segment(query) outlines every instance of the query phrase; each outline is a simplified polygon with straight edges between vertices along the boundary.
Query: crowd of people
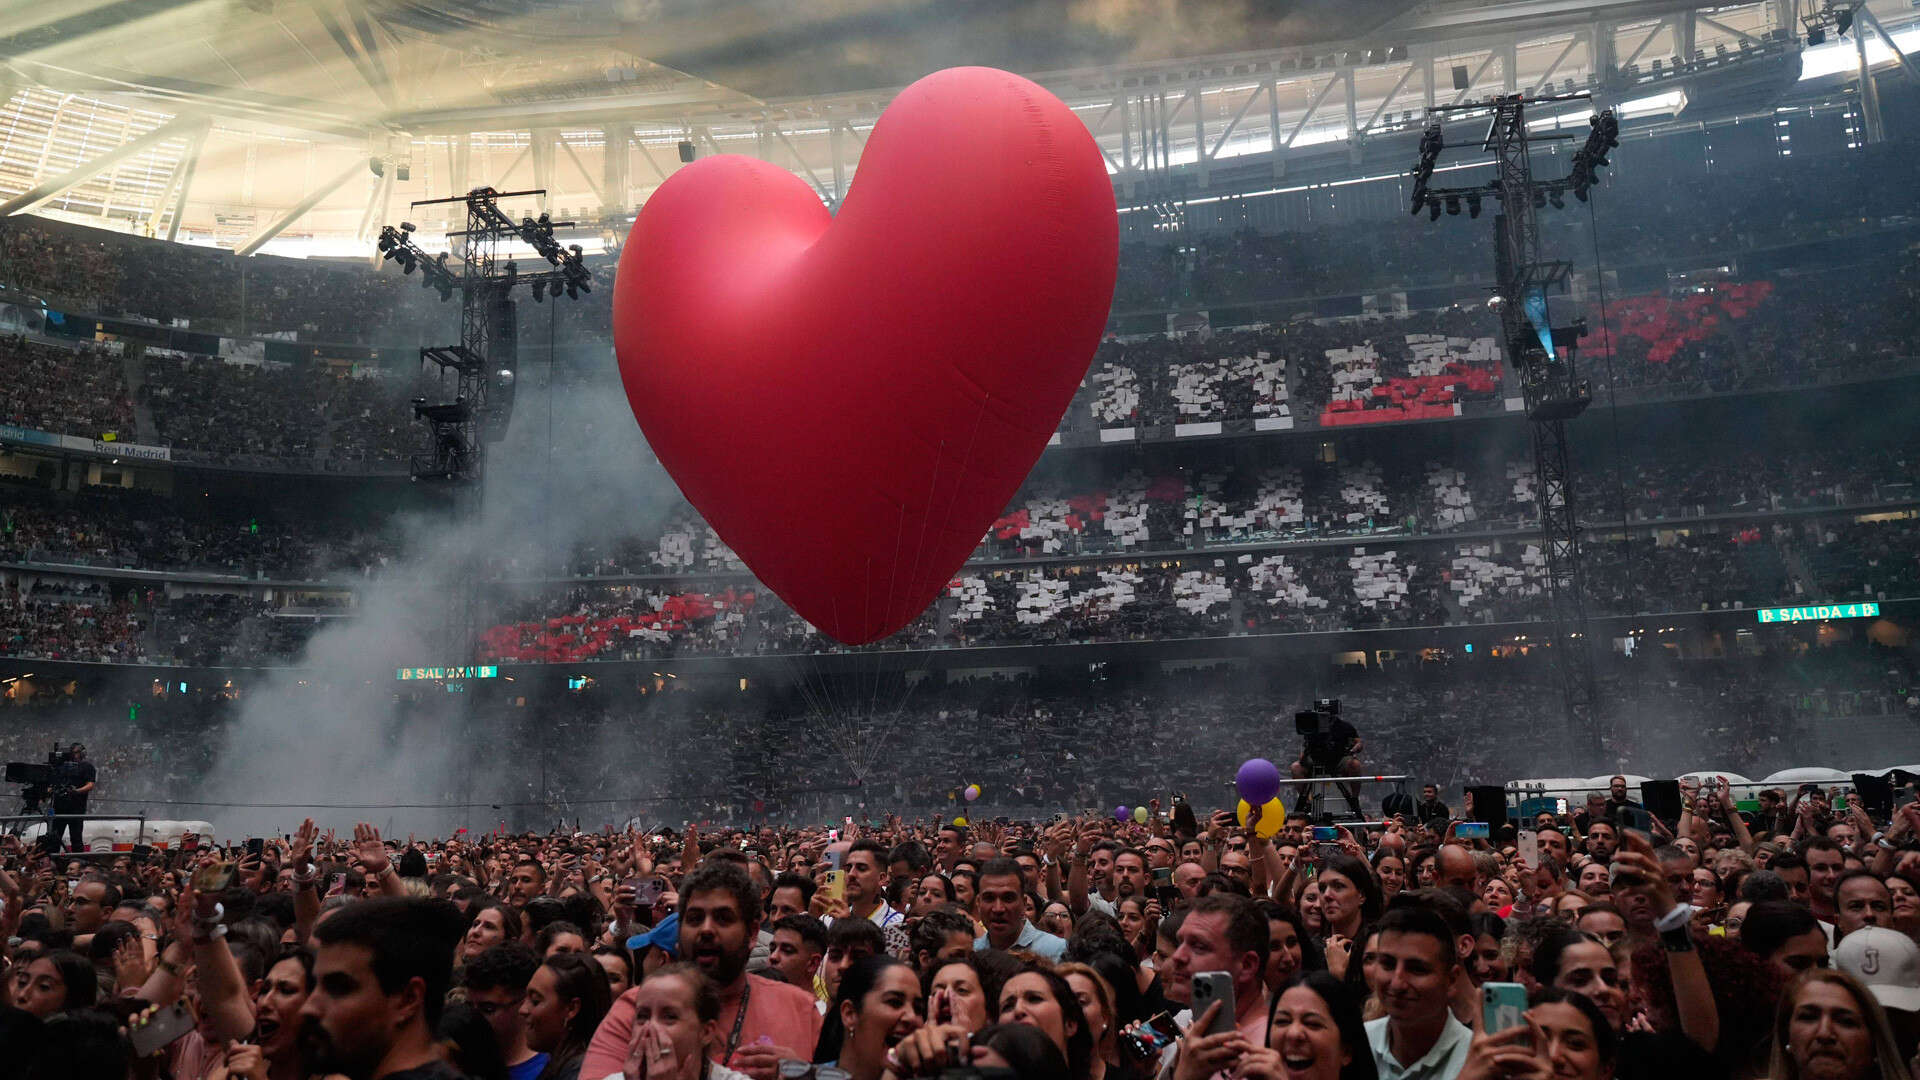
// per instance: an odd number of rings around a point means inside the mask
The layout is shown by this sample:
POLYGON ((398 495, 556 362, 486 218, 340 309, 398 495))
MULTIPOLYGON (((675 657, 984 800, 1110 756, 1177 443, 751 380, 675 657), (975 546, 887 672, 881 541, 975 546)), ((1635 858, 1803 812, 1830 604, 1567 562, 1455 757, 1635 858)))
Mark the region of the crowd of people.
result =
MULTIPOLYGON (((1519 393, 1497 357, 1498 319, 1484 307, 1452 307, 1363 317, 1303 319, 1171 336, 1161 333, 1112 337, 1102 345, 1062 426, 1063 436, 1088 441, 1100 430, 1129 429, 1145 440, 1174 438, 1201 423, 1236 432, 1500 414, 1519 393)), ((129 391, 120 356, 90 345, 66 346, 16 338, 0 355, 10 385, 0 395, 0 417, 23 426, 164 444, 197 461, 346 471, 391 471, 405 463, 419 439, 410 404, 416 396, 441 397, 428 378, 378 367, 352 371, 316 363, 300 367, 146 348, 138 392, 129 391)), ((1920 270, 1910 254, 1835 270, 1699 286, 1679 296, 1653 293, 1617 298, 1612 313, 1589 303, 1588 368, 1596 393, 1618 388, 1631 397, 1690 395, 1899 373, 1911 363, 1909 344, 1920 330, 1920 270)), ((604 348, 591 363, 610 370, 604 348)))
MULTIPOLYGON (((1009 744, 986 772, 972 755, 926 764, 937 789, 967 788, 969 799, 919 812, 912 773, 870 775, 857 810, 819 821, 758 804, 735 820, 459 831, 440 838, 320 828, 312 819, 260 839, 183 835, 166 844, 78 853, 8 835, 0 844, 4 1070, 25 1078, 231 1080, 338 1074, 356 1080, 895 1078, 1363 1080, 1367 1078, 1625 1080, 1678 1075, 1779 1080, 1906 1080, 1920 1030, 1920 803, 1899 773, 1877 794, 1811 784, 1738 791, 1718 777, 1684 778, 1666 803, 1617 775, 1606 787, 1512 809, 1421 773, 1364 822, 1339 811, 1317 818, 1290 799, 1235 812, 1232 793, 1200 794, 1118 731, 1083 744, 1106 791, 1127 782, 1132 803, 1091 811, 1055 781, 1046 714, 997 729, 1009 744)), ((1301 763, 1362 751, 1358 732, 1299 747, 1301 763)), ((1216 778, 1234 772, 1232 744, 1195 740, 1216 778)), ((1366 747, 1392 746, 1396 730, 1367 728, 1366 747)), ((761 752, 809 744, 753 741, 761 752)))
MULTIPOLYGON (((335 716, 350 711, 371 742, 351 752, 401 761, 421 803, 454 807, 455 825, 511 827, 618 812, 648 819, 742 822, 760 815, 830 821, 881 804, 911 815, 997 807, 994 813, 1132 805, 1164 787, 1193 793, 1215 789, 1246 755, 1278 755, 1305 700, 1333 696, 1368 738, 1367 773, 1417 775, 1446 786, 1558 772, 1568 737, 1555 674, 1544 654, 1516 647, 1434 660, 1412 653, 1365 668, 1279 663, 1209 665, 1159 675, 1116 663, 1099 670, 912 681, 868 674, 830 675, 802 665, 754 674, 743 689, 732 676, 661 678, 594 672, 576 689, 473 681, 458 695, 431 683, 356 696, 303 672, 236 671, 218 680, 87 680, 69 693, 38 681, 35 695, 0 705, 0 757, 37 762, 55 742, 76 741, 125 758, 127 767, 103 767, 93 812, 221 822, 241 812, 221 804, 257 801, 221 778, 252 775, 263 749, 310 738, 309 729, 348 739, 335 716), (408 761, 396 731, 460 732, 429 761, 408 761), (983 783, 985 802, 955 809, 966 784, 983 783), (984 746, 1002 763, 987 780, 979 763, 984 746)), ((1920 674, 1906 653, 1859 644, 1718 658, 1670 658, 1651 629, 1633 656, 1601 658, 1598 675, 1610 756, 1647 775, 1673 775, 1707 766, 1754 778, 1805 765, 1920 760, 1920 674)), ((380 796, 345 780, 303 796, 327 803, 380 796)), ((250 821, 259 831, 287 832, 286 815, 259 809, 250 821)))
POLYGON ((68 346, 33 340, 19 334, 0 340, 0 368, 6 375, 0 382, 0 422, 46 432, 97 438, 109 433, 131 438, 136 432, 134 411, 126 390, 121 358, 116 349, 91 345, 68 346))
MULTIPOLYGON (((884 650, 1156 640, 1469 624, 1524 624, 1546 618, 1545 559, 1532 526, 1515 524, 1512 533, 1456 542, 1411 536, 1353 534, 1357 546, 1317 543, 1236 551, 1232 540, 1212 547, 1021 565, 972 564, 912 623, 874 647, 884 650)), ((1593 616, 1653 615, 1814 603, 1899 600, 1920 593, 1920 522, 1898 514, 1863 519, 1827 518, 1710 522, 1675 530, 1591 536, 1582 548, 1586 609, 1593 616)), ((312 635, 335 623, 350 627, 369 598, 355 593, 404 587, 384 578, 311 590, 260 590, 204 582, 174 595, 62 566, 58 571, 0 570, 6 589, 0 655, 81 660, 248 666, 296 661, 312 635)), ((493 580, 476 584, 480 658, 515 664, 729 655, 791 655, 845 651, 736 566, 720 571, 686 568, 631 582, 493 580)), ((364 549, 312 546, 314 553, 364 549)))

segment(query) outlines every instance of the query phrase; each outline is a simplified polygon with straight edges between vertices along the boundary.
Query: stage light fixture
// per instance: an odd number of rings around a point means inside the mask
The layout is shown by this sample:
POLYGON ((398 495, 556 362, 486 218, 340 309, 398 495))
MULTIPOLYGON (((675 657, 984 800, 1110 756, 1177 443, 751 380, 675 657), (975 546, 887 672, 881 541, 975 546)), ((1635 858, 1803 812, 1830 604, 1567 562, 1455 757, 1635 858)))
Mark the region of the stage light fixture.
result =
POLYGON ((1445 203, 1447 215, 1456 216, 1460 214, 1462 206, 1460 197, 1455 195, 1449 195, 1446 199, 1445 203))
POLYGON ((1441 215, 1442 211, 1441 201, 1437 198, 1430 198, 1427 204, 1431 221, 1437 221, 1441 215))
POLYGON ((1482 199, 1480 195, 1476 194, 1470 194, 1466 196, 1466 205, 1470 218, 1478 219, 1482 211, 1482 199))

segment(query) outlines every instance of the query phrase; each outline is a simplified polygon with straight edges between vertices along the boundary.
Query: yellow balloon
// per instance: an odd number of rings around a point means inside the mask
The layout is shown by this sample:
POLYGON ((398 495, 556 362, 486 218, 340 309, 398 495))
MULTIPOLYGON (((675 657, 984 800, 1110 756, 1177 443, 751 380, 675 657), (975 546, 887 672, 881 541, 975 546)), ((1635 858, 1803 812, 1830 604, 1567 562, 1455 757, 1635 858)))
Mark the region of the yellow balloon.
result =
POLYGON ((1147 808, 1142 806, 1136 806, 1132 814, 1134 821, 1141 824, 1145 824, 1149 819, 1149 812, 1147 808))
MULTIPOLYGON (((1256 835, 1264 839, 1270 839, 1285 825, 1286 809, 1277 796, 1260 807, 1260 816, 1256 830, 1256 835)), ((1240 825, 1245 826, 1251 813, 1251 806, 1244 800, 1239 800, 1236 807, 1237 819, 1240 825)))
POLYGON ((966 827, 968 823, 967 819, 964 817, 956 817, 953 822, 954 825, 958 827, 966 827))

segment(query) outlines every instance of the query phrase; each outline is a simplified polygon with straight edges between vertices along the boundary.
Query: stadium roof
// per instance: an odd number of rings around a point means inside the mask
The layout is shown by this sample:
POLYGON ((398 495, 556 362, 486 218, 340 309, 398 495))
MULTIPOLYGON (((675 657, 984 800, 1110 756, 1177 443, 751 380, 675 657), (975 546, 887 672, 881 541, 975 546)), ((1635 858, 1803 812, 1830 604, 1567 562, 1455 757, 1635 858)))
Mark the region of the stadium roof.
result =
MULTIPOLYGON (((801 5, 769 0, 73 0, 0 13, 0 92, 0 212, 31 212, 202 243, 299 253, 363 252, 380 224, 406 216, 406 203, 483 185, 549 188, 553 210, 617 224, 680 164, 675 145, 756 154, 795 170, 832 202, 846 188, 866 132, 897 86, 951 63, 989 63, 1034 75, 1073 105, 1099 138, 1123 192, 1178 171, 1186 195, 1228 191, 1263 172, 1267 181, 1322 158, 1360 166, 1369 140, 1408 130, 1427 104, 1544 87, 1594 89, 1600 99, 1667 116, 1773 105, 1803 80, 1801 29, 1779 2, 1697 4, 1676 0, 1238 0, 1206 4, 1166 0, 829 0, 801 5)), ((1914 10, 1903 0, 1872 0, 1858 32, 1874 35, 1869 60, 1912 67, 1887 41, 1913 42, 1914 10)), ((1849 40, 1820 47, 1836 54, 1812 69, 1841 82, 1855 67, 1849 40)))

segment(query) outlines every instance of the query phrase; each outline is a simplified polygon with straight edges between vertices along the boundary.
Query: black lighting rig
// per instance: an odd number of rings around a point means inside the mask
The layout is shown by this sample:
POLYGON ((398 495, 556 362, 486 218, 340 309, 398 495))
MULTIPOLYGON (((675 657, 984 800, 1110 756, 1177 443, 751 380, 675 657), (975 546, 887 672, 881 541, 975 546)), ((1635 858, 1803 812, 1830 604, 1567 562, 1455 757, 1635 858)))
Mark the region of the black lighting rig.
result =
POLYGON ((514 219, 498 207, 501 200, 543 195, 543 190, 503 192, 481 186, 460 197, 413 202, 412 207, 463 202, 467 209, 467 228, 447 233, 452 252, 429 255, 414 241, 415 224, 383 227, 377 243, 383 259, 398 262, 404 274, 419 272, 423 287, 437 291, 444 302, 457 291, 463 300, 460 344, 421 348, 421 358, 457 375, 457 390, 451 403, 414 399, 413 413, 428 426, 410 460, 413 479, 465 483, 479 479, 484 467, 484 444, 500 439, 511 416, 517 372, 517 325, 513 289, 529 285, 535 302, 565 294, 570 300, 591 291, 592 273, 585 267, 580 244, 562 245, 553 232, 574 222, 553 222, 547 213, 514 219), (502 257, 501 246, 517 241, 529 246, 548 266, 535 272, 521 273, 515 261, 502 257))
POLYGON ((1501 204, 1495 219, 1495 290, 1489 305, 1499 312, 1507 360, 1520 380, 1532 431, 1546 568, 1546 594, 1552 614, 1553 656, 1561 681, 1573 744, 1599 757, 1609 739, 1595 707, 1591 639, 1585 613, 1577 518, 1566 422, 1579 416, 1591 402, 1591 382, 1579 376, 1576 363, 1578 340, 1588 332, 1584 319, 1558 328, 1551 323, 1546 293, 1565 284, 1571 264, 1541 258, 1537 214, 1549 206, 1564 210, 1567 191, 1585 203, 1619 141, 1619 120, 1611 108, 1591 117, 1584 145, 1575 153, 1569 175, 1544 182, 1533 177, 1531 143, 1572 139, 1573 135, 1528 132, 1527 107, 1591 97, 1585 93, 1534 97, 1512 93, 1482 103, 1432 107, 1412 174, 1411 214, 1458 215, 1463 207, 1476 219, 1488 198, 1501 204), (1444 114, 1490 112, 1492 121, 1479 150, 1492 155, 1495 179, 1470 187, 1433 187, 1431 181, 1445 144, 1442 122, 1444 114))

